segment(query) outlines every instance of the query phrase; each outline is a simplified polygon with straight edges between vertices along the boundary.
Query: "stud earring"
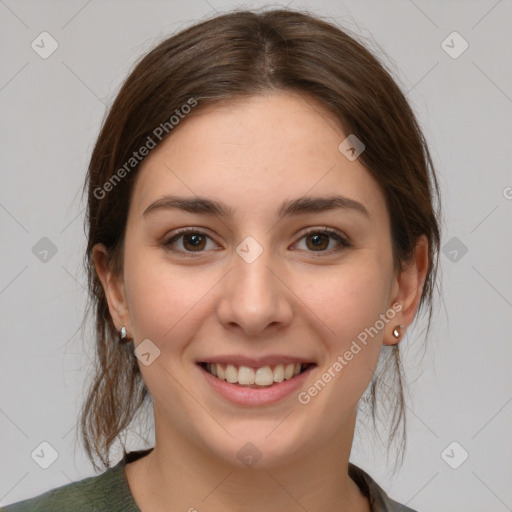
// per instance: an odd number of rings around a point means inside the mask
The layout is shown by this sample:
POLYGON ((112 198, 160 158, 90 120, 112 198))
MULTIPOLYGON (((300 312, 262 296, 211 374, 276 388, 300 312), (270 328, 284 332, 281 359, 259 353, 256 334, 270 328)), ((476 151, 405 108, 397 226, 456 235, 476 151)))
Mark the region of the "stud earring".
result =
POLYGON ((405 329, 404 325, 396 325, 394 329, 392 334, 396 339, 400 338, 401 335, 400 330, 401 330, 405 329))

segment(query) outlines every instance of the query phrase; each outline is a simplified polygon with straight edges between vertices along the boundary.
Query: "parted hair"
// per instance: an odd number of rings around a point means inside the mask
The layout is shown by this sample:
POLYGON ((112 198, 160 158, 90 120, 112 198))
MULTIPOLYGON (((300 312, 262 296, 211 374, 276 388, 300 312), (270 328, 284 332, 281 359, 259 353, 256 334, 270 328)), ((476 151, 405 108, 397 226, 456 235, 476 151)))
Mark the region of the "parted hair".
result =
MULTIPOLYGON (((402 91, 383 64, 353 35, 329 21, 307 12, 284 9, 236 10, 201 21, 162 41, 135 63, 108 111, 93 149, 83 189, 87 196, 85 230, 88 238, 84 262, 88 278, 89 299, 84 320, 91 314, 94 318, 94 361, 79 418, 80 436, 87 455, 96 469, 109 467, 111 446, 130 425, 150 395, 142 379, 132 343, 119 344, 119 335, 110 314, 105 293, 93 263, 93 247, 100 242, 108 248, 108 265, 117 275, 122 275, 124 238, 133 186, 140 164, 135 165, 106 193, 99 193, 113 177, 154 134, 156 128, 163 125, 192 98, 198 103, 187 116, 193 116, 204 107, 279 91, 299 92, 319 100, 338 120, 345 134, 353 134, 366 145, 359 159, 383 191, 390 216, 393 259, 397 273, 413 255, 417 239, 424 234, 429 242, 429 263, 418 312, 427 313, 427 334, 431 322, 440 240, 439 186, 426 142, 415 116, 402 91)), ((378 369, 363 397, 370 410, 375 425, 378 404, 389 425, 388 441, 400 440, 402 461, 405 448, 405 379, 398 344, 383 348, 378 369)), ((158 143, 173 135, 171 129, 158 143)))

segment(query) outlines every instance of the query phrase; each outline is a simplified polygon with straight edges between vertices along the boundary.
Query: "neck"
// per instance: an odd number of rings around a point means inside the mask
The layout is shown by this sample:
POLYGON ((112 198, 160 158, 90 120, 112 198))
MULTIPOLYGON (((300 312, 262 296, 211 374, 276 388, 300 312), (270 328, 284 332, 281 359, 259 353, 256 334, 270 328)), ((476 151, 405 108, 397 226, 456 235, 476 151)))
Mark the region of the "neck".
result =
MULTIPOLYGON (((329 510, 342 510, 348 512, 366 512, 370 510, 367 499, 348 475, 348 464, 355 423, 355 413, 347 423, 348 430, 341 432, 337 439, 320 439, 317 446, 304 450, 299 448, 284 461, 264 462, 264 457, 252 467, 235 466, 217 457, 197 444, 191 443, 175 430, 167 427, 155 429, 155 449, 145 457, 126 466, 126 473, 132 493, 141 510, 182 510, 192 512, 196 511, 279 512, 295 510, 314 512, 329 510)), ((155 425, 160 427, 165 424, 159 421, 155 405, 155 425)))

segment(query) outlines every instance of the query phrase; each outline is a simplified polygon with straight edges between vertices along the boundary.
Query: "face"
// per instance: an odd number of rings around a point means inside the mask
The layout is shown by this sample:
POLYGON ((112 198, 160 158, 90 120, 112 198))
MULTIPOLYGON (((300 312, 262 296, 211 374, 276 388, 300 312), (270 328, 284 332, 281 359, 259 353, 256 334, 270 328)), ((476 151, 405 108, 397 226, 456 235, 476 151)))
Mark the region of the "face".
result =
POLYGON ((410 301, 406 289, 393 269, 389 216, 382 191, 359 160, 350 161, 337 148, 348 134, 322 106, 308 97, 285 92, 202 110, 181 123, 169 138, 149 154, 138 174, 132 195, 125 239, 124 271, 107 289, 110 309, 117 326, 125 325, 136 346, 151 354, 138 366, 155 403, 156 435, 172 437, 232 464, 242 464, 236 453, 250 441, 263 456, 262 464, 270 465, 307 456, 350 436, 358 402, 373 376, 383 343, 393 343, 392 329, 406 320, 394 304, 410 301), (299 375, 282 379, 288 365, 298 363, 299 375), (264 383, 242 385, 221 380, 223 370, 225 379, 264 383), (201 363, 221 363, 205 369, 201 363), (282 381, 269 386, 266 379, 282 381), (190 201, 169 201, 170 196, 190 201), (337 203, 323 201, 339 196, 337 203))

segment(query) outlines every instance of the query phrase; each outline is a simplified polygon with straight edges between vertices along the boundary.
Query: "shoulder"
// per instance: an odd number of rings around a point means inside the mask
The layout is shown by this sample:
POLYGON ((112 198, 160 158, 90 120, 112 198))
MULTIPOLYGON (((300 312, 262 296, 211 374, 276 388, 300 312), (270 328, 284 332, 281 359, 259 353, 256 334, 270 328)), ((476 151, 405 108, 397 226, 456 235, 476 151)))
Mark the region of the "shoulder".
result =
POLYGON ((0 512, 71 512, 132 511, 137 512, 137 508, 133 509, 133 502, 124 475, 124 469, 122 465, 118 465, 97 476, 90 477, 53 489, 35 497, 0 508, 0 512))
POLYGON ((371 512, 418 512, 410 508, 391 499, 386 493, 373 479, 370 475, 360 468, 349 462, 349 475, 359 487, 363 493, 367 496, 370 503, 371 512))

